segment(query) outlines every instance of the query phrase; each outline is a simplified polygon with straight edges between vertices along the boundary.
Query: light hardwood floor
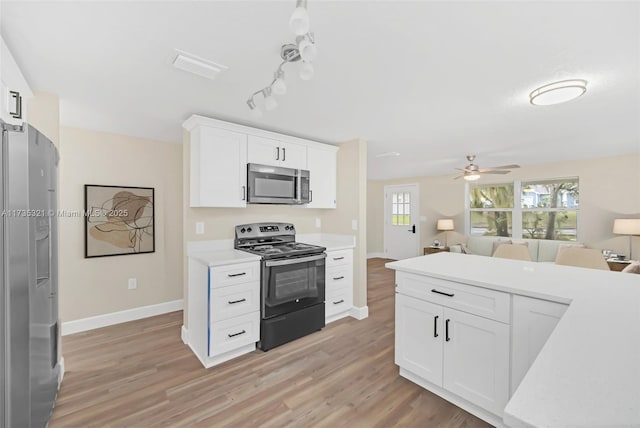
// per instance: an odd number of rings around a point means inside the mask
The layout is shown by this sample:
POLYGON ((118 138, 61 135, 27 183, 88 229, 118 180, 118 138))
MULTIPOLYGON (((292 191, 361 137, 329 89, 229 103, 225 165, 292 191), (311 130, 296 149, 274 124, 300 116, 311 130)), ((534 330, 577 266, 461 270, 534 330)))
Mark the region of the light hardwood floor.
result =
POLYGON ((489 425, 435 395, 400 377, 394 361, 394 289, 393 272, 384 268, 385 259, 370 259, 368 265, 368 296, 369 318, 359 321, 348 318, 330 324, 321 331, 267 352, 256 351, 210 369, 205 369, 180 339, 182 311, 63 337, 62 342, 66 372, 49 427, 113 427, 182 426, 213 427, 231 426, 248 427, 314 426, 333 427, 485 427, 489 425))

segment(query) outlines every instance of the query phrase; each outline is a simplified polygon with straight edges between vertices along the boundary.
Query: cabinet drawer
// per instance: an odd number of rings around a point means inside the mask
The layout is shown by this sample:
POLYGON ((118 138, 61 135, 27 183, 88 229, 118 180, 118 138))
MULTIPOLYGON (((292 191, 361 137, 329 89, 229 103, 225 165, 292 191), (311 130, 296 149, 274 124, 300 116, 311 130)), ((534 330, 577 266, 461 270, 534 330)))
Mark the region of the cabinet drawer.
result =
POLYGON ((210 269, 210 287, 213 288, 224 287, 229 285, 255 281, 259 281, 260 275, 259 268, 260 264, 257 260, 256 262, 252 262, 215 267, 210 269))
POLYGON ((343 250, 339 251, 332 251, 327 253, 326 264, 327 269, 337 266, 352 265, 352 250, 343 250))
POLYGON ((328 293, 334 290, 347 289, 351 289, 353 283, 352 278, 352 274, 351 270, 349 265, 349 267, 343 267, 339 268, 327 269, 325 277, 326 291, 328 293))
POLYGON ((259 311, 225 320, 212 323, 210 327, 209 356, 214 356, 259 341, 259 336, 260 314, 259 311))
POLYGON ((350 310, 352 306, 352 294, 351 290, 347 290, 336 293, 332 295, 327 295, 325 303, 325 316, 327 317, 343 312, 350 310))
POLYGON ((252 282, 211 289, 210 302, 210 321, 218 321, 257 311, 260 309, 259 302, 260 290, 259 281, 252 282))
POLYGON ((510 294, 446 280, 401 272, 397 272, 396 280, 399 293, 429 301, 466 312, 505 323, 510 323, 510 294))

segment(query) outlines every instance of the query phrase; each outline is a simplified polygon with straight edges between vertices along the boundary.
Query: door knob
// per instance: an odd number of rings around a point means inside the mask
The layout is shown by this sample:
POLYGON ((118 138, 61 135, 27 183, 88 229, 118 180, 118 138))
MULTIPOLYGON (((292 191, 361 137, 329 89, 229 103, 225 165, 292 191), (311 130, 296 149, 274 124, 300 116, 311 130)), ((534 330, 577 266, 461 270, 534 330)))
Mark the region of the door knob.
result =
POLYGON ((416 231, 416 226, 415 224, 411 227, 413 228, 408 230, 408 231, 414 233, 415 235, 416 231))

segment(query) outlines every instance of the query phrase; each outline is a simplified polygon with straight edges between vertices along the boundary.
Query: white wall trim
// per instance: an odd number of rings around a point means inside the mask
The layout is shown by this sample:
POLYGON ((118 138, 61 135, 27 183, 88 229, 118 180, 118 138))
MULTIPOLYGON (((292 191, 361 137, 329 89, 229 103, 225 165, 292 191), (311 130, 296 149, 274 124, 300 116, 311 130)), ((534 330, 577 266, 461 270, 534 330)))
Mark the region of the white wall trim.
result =
POLYGON ((361 320, 367 318, 369 313, 368 308, 368 306, 358 307, 352 307, 350 311, 350 316, 358 320, 361 320))
POLYGON ((385 253, 381 252, 376 252, 374 253, 368 253, 367 255, 367 259, 374 258, 386 258, 386 257, 385 253))
POLYGON ((66 322, 63 322, 61 326, 61 335, 63 336, 117 324, 158 315, 176 311, 183 309, 183 299, 153 305, 145 306, 122 311, 105 314, 66 322))
POLYGON ((58 389, 60 389, 61 384, 64 377, 65 369, 64 361, 64 357, 61 357, 60 361, 58 362, 59 366, 58 386, 58 389))
POLYGON ((185 325, 182 325, 181 330, 181 338, 184 344, 189 345, 189 333, 185 325))

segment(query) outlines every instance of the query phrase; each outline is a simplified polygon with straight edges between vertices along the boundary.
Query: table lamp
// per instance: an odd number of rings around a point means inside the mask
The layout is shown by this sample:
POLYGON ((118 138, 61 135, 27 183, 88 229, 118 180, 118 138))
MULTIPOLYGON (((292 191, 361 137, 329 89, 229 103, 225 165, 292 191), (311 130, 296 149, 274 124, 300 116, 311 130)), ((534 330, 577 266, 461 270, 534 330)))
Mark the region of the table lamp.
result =
POLYGON ((440 219, 438 220, 437 221, 437 230, 440 231, 445 231, 445 248, 447 245, 447 231, 454 230, 454 224, 453 219, 440 219))
POLYGON ((629 235, 629 259, 632 260, 632 235, 640 235, 640 219, 614 219, 613 232, 614 234, 629 235))

